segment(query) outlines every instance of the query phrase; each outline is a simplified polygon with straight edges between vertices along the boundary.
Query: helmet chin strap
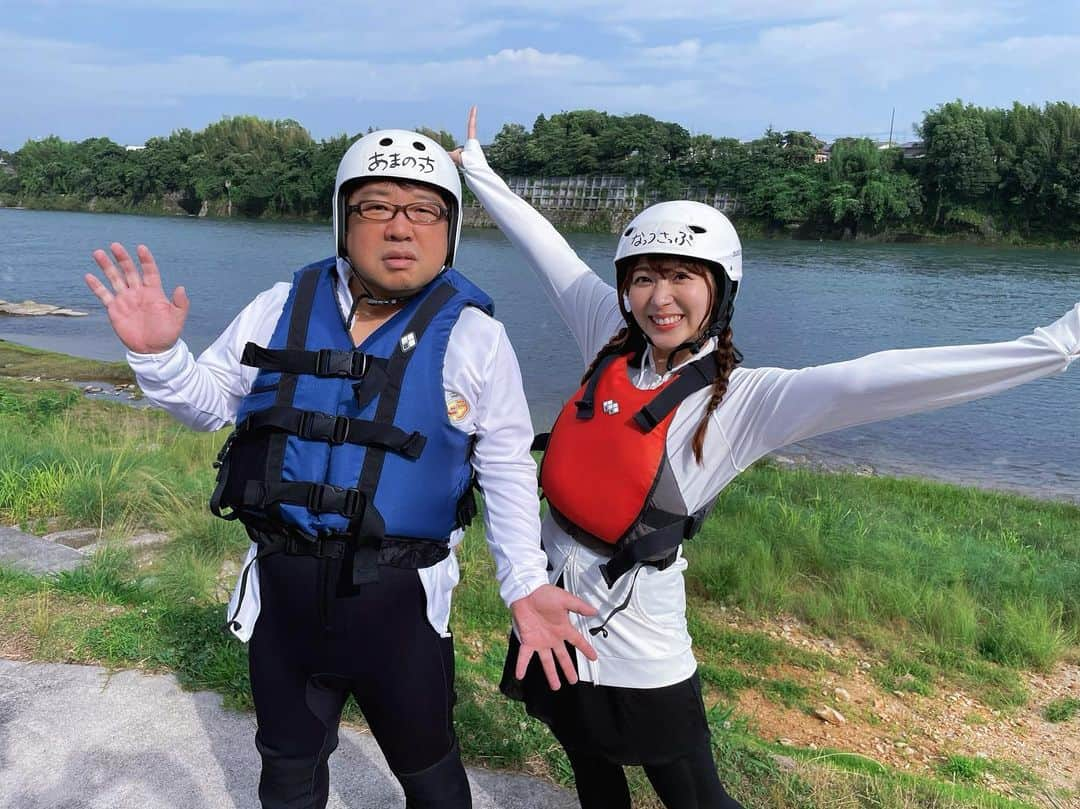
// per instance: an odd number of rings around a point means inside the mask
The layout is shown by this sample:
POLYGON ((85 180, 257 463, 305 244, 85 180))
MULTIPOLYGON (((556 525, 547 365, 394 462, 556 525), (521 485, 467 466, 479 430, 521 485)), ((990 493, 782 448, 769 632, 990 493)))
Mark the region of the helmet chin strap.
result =
POLYGON ((346 259, 352 278, 355 279, 360 286, 362 291, 360 295, 356 296, 353 306, 353 311, 350 316, 355 313, 356 308, 361 302, 366 301, 369 305, 378 306, 395 305, 404 302, 409 296, 380 298, 373 295, 370 290, 366 282, 349 259, 346 259))

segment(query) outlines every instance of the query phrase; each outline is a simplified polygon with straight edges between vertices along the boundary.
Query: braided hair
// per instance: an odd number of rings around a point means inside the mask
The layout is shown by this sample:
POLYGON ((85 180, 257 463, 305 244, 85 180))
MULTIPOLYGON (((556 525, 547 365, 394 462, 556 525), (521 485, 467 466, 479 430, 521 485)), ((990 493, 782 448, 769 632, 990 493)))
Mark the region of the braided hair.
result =
POLYGON ((721 402, 727 391, 730 375, 741 360, 741 356, 734 345, 732 329, 728 326, 720 334, 715 352, 717 363, 717 374, 712 384, 712 392, 704 413, 694 433, 691 445, 694 456, 699 466, 704 464, 703 450, 705 436, 711 416, 721 402))

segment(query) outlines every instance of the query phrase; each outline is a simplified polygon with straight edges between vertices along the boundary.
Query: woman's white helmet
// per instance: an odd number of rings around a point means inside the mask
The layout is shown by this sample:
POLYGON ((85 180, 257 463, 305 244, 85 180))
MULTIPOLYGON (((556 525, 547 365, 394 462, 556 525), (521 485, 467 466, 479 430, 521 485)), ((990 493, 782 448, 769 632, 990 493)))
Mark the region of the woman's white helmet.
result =
MULTIPOLYGON (((735 299, 742 276, 742 252, 740 240, 734 227, 724 214, 709 205, 692 201, 671 201, 654 204, 637 215, 622 232, 616 251, 615 260, 617 287, 622 290, 625 277, 638 256, 654 254, 687 258, 702 261, 712 268, 718 294, 708 321, 698 336, 682 345, 696 353, 709 338, 721 335, 729 326, 735 299)), ((620 296, 620 308, 630 329, 644 336, 636 322, 625 296, 620 296)))
POLYGON ((631 263, 625 260, 642 255, 657 254, 685 257, 709 262, 722 268, 728 279, 738 284, 742 276, 742 252, 740 240, 734 227, 724 214, 709 205, 691 201, 670 201, 653 205, 638 214, 623 231, 616 250, 615 262, 619 283, 631 263))
POLYGON ((347 201, 343 190, 356 180, 375 179, 395 179, 429 185, 448 193, 451 198, 449 206, 448 251, 445 264, 452 267, 460 236, 462 200, 461 183, 457 167, 443 147, 427 136, 409 130, 389 129, 369 133, 352 144, 339 163, 332 202, 336 257, 347 259, 345 232, 346 225, 345 206, 347 201))

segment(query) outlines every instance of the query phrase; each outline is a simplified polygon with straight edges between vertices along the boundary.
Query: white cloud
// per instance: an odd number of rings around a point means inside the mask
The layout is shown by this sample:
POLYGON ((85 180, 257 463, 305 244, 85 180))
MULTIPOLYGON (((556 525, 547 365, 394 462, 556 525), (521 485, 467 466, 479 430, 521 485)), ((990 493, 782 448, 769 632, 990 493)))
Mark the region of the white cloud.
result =
POLYGON ((646 48, 642 50, 641 54, 647 62, 663 66, 684 68, 693 66, 697 61, 702 49, 701 41, 697 39, 688 39, 673 45, 669 45, 646 48))
POLYGON ((639 28, 627 25, 614 25, 611 29, 612 33, 619 38, 633 45, 638 45, 644 41, 644 36, 639 28))
POLYGON ((495 37, 514 26, 503 20, 431 19, 417 20, 407 15, 398 15, 360 20, 356 18, 338 20, 328 27, 324 16, 311 19, 299 19, 283 24, 225 33, 215 43, 219 45, 246 45, 261 49, 329 56, 384 54, 399 54, 403 56, 429 55, 447 50, 459 50, 495 37))
POLYGON ((982 49, 985 60, 991 63, 1006 64, 1020 67, 1043 66, 1053 66, 1075 76, 1077 71, 1073 67, 1080 62, 1080 36, 1072 35, 1043 35, 1041 36, 1011 37, 1003 41, 990 44, 982 49))
POLYGON ((534 48, 506 49, 475 58, 427 62, 327 59, 284 59, 239 61, 220 56, 187 55, 155 61, 118 61, 110 51, 51 40, 17 38, 0 31, 0 52, 4 52, 7 74, 20 80, 0 88, 0 99, 25 97, 26 82, 48 92, 53 99, 98 97, 104 105, 116 106, 175 103, 180 99, 203 97, 229 97, 263 99, 343 98, 370 101, 420 101, 473 86, 504 86, 513 91, 537 79, 573 83, 580 74, 599 81, 612 78, 612 69, 572 54, 544 52, 534 48))
MULTIPOLYGON (((128 32, 135 49, 101 47, 0 31, 5 80, 0 85, 0 106, 23 114, 7 116, 0 129, 6 138, 41 137, 41 120, 68 121, 76 108, 87 122, 129 118, 140 109, 178 108, 154 120, 194 127, 227 113, 291 116, 316 129, 320 118, 338 120, 340 107, 364 102, 364 116, 438 124, 436 111, 477 100, 490 118, 527 121, 537 113, 588 106, 615 112, 643 112, 722 134, 757 134, 768 125, 841 131, 880 126, 893 104, 909 106, 911 116, 958 95, 984 105, 1080 96, 1080 36, 1046 5, 1018 5, 1012 0, 888 0, 832 0, 811 4, 791 0, 714 2, 703 0, 432 0, 421 9, 353 4, 326 12, 277 0, 196 0, 197 12, 188 0, 72 0, 66 5, 132 10, 131 20, 154 20, 147 7, 169 10, 169 20, 200 20, 199 53, 176 53, 191 32, 178 27, 172 50, 154 50, 134 27, 128 32)), ((75 25, 71 38, 96 35, 75 25)), ((16 24, 5 5, 5 26, 16 24)))

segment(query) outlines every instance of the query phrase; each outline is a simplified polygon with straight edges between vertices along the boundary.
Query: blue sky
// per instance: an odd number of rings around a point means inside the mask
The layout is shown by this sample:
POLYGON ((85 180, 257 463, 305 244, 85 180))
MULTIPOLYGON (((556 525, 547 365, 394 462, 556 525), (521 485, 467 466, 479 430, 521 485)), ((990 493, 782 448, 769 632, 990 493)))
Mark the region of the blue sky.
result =
POLYGON ((506 121, 530 125, 538 114, 590 107, 618 114, 641 112, 716 136, 755 137, 768 127, 810 130, 827 139, 842 135, 887 136, 892 108, 896 110, 896 139, 906 141, 925 110, 957 97, 987 107, 1063 100, 1080 105, 1080 3, 997 0, 829 0, 819 3, 770 0, 468 0, 292 4, 273 0, 60 0, 37 2, 6 0, 0 6, 0 148, 17 149, 25 140, 55 134, 71 141, 101 135, 129 145, 182 128, 200 129, 227 114, 297 119, 318 139, 378 127, 432 126, 461 134, 468 104, 480 105, 480 137, 487 142, 506 121))

